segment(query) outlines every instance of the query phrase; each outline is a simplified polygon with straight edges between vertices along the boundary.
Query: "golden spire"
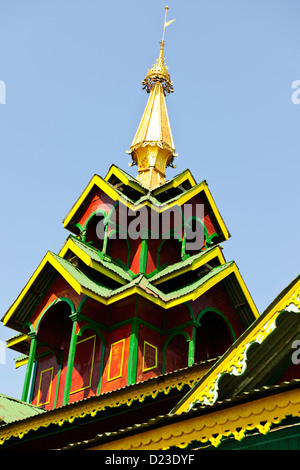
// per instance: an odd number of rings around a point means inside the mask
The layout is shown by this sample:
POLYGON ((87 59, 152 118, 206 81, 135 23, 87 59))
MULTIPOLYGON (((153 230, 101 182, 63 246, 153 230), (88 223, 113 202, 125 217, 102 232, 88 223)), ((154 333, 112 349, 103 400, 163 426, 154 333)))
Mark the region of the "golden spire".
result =
POLYGON ((138 174, 137 179, 145 186, 151 189, 165 182, 165 170, 167 166, 172 166, 173 160, 175 156, 175 149, 166 105, 165 100, 165 96, 173 91, 173 86, 165 63, 164 54, 164 40, 165 28, 175 20, 166 21, 168 7, 166 5, 166 9, 162 41, 160 43, 160 49, 159 56, 152 68, 148 72, 142 83, 143 89, 150 94, 147 104, 129 152, 131 154, 133 163, 138 165, 138 174))

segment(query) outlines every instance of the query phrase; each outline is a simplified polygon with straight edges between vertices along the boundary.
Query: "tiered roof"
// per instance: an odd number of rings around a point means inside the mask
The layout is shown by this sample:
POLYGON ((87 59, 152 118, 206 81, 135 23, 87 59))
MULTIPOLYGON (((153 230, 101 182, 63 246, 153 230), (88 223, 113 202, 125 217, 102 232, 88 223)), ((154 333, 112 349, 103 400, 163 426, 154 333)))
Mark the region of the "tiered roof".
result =
MULTIPOLYGON (((165 374, 46 411, 38 407, 0 395, 0 443, 5 447, 25 448, 30 445, 39 449, 60 448, 68 449, 89 448, 110 449, 165 449, 175 447, 189 449, 221 446, 227 438, 238 443, 253 432, 263 435, 274 430, 285 431, 291 417, 297 427, 295 434, 300 439, 299 425, 300 407, 299 380, 291 380, 281 383, 281 379, 293 377, 294 370, 290 355, 293 342, 300 339, 300 281, 299 277, 290 284, 260 317, 258 311, 234 261, 226 262, 220 243, 228 239, 230 235, 205 181, 197 184, 189 169, 165 182, 165 168, 174 164, 175 149, 164 96, 174 90, 164 59, 164 42, 162 40, 158 59, 142 84, 150 96, 130 149, 133 164, 138 164, 138 178, 134 178, 113 164, 106 177, 94 176, 63 221, 64 226, 71 234, 58 254, 48 252, 16 300, 2 319, 4 324, 21 333, 8 340, 8 347, 25 354, 17 361, 17 365, 26 364, 30 337, 24 331, 24 326, 58 274, 81 299, 87 298, 106 306, 134 296, 144 299, 164 311, 201 297, 216 286, 221 285, 230 301, 245 331, 220 358, 211 359, 165 374), (115 203, 137 211, 142 207, 153 207, 160 214, 174 206, 182 206, 200 195, 206 205, 216 231, 210 237, 209 246, 193 255, 189 254, 179 261, 148 273, 136 272, 82 239, 83 227, 80 219, 99 191, 115 203), (281 375, 287 370, 290 375, 281 375)), ((195 313, 190 312, 192 322, 196 323, 195 313)))

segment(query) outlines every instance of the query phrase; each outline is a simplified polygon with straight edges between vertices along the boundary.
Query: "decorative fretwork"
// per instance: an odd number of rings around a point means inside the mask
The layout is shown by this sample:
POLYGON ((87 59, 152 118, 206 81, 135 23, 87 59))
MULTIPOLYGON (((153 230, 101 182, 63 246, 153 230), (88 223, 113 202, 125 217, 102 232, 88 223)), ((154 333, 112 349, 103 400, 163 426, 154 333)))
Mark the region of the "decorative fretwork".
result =
POLYGON ((240 376, 246 371, 247 365, 247 354, 250 347, 255 343, 262 344, 265 340, 277 327, 277 319, 283 311, 290 311, 296 313, 300 313, 300 287, 296 288, 295 292, 280 300, 276 307, 275 311, 273 310, 266 316, 265 321, 260 327, 254 329, 237 348, 232 351, 227 360, 220 363, 220 367, 217 367, 214 373, 212 373, 199 389, 190 397, 190 401, 182 405, 176 412, 179 413, 183 411, 191 410, 196 405, 214 405, 218 398, 219 384, 221 377, 227 374, 234 376, 240 376))

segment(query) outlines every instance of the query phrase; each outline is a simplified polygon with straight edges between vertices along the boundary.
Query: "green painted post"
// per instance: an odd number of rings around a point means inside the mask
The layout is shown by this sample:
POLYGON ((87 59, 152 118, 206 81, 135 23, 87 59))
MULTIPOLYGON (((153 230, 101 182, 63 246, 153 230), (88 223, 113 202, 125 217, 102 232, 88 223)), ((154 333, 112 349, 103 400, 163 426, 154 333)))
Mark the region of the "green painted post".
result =
POLYGON ((69 352, 68 358, 67 371, 66 375, 64 392, 63 401, 63 405, 64 405, 68 404, 71 386, 72 375, 73 371, 75 352, 76 348, 77 336, 75 332, 77 323, 77 314, 72 314, 74 315, 70 315, 70 317, 73 322, 69 352))
POLYGON ((145 274, 146 272, 147 261, 148 247, 148 239, 142 239, 141 245, 140 260, 140 265, 139 267, 140 273, 145 274))
POLYGON ((56 408, 57 404, 58 396, 60 381, 61 372, 63 360, 63 351, 61 351, 60 355, 60 359, 58 365, 57 383, 56 387, 54 403, 54 408, 56 408))
POLYGON ((105 231, 103 243, 102 252, 106 254, 107 246, 108 236, 107 231, 108 233, 108 224, 106 224, 105 229, 105 231))
POLYGON ((31 403, 32 403, 33 399, 33 397, 35 381, 37 370, 38 361, 36 360, 35 359, 33 371, 31 375, 31 380, 29 396, 28 402, 31 403))
POLYGON ((101 356, 100 370, 99 379, 97 393, 99 395, 101 391, 102 378, 103 374, 104 359, 105 351, 105 344, 103 340, 102 339, 101 356))
POLYGON ((31 332, 27 334, 31 339, 30 349, 28 362, 26 371, 24 384, 22 396, 22 401, 27 401, 27 399, 29 388, 32 371, 33 365, 35 359, 35 355, 37 344, 36 332, 31 332))
POLYGON ((188 366, 192 366, 194 364, 195 354, 195 344, 196 332, 196 328, 197 327, 193 326, 192 333, 192 338, 189 342, 188 361, 188 366))
POLYGON ((127 385, 133 384, 136 382, 137 372, 138 349, 138 340, 139 324, 138 320, 134 319, 132 322, 131 326, 130 343, 129 355, 128 360, 127 381, 127 385))

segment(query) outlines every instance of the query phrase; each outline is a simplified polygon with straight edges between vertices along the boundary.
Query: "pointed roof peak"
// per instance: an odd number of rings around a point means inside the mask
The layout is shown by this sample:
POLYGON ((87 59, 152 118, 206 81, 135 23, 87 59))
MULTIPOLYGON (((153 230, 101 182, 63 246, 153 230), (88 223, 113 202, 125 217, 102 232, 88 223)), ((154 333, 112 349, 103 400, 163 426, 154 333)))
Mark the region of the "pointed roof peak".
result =
POLYGON ((147 188, 151 189, 165 182, 165 169, 169 166, 173 167, 173 160, 176 155, 167 109, 165 101, 165 96, 173 91, 173 87, 171 79, 166 66, 164 55, 164 42, 165 28, 175 20, 166 22, 166 18, 168 7, 166 7, 163 35, 158 58, 151 69, 148 72, 146 77, 142 83, 143 87, 150 95, 141 120, 129 151, 133 160, 129 165, 138 164, 138 173, 137 180, 147 188))

